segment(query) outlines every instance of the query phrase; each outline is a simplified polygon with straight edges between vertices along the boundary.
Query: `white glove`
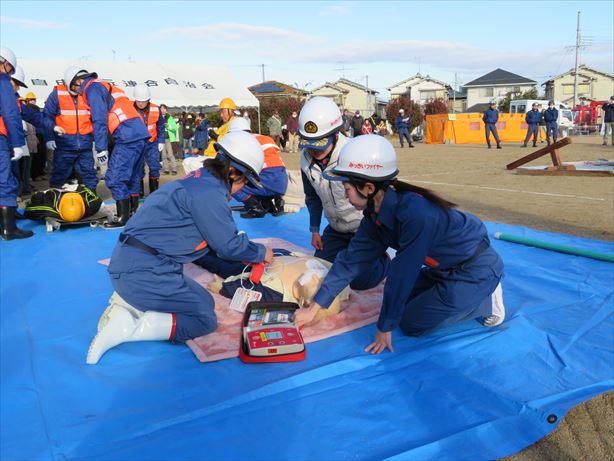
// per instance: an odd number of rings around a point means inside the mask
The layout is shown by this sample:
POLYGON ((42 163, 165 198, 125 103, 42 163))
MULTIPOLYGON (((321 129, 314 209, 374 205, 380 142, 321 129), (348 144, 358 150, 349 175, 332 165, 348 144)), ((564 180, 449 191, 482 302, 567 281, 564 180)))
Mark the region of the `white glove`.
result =
POLYGON ((96 154, 96 158, 102 176, 103 178, 106 174, 108 166, 108 152, 109 151, 106 150, 99 152, 96 154))
POLYGON ((13 148, 13 157, 10 159, 13 161, 17 161, 21 158, 27 156, 29 156, 29 152, 27 150, 27 146, 23 145, 25 146, 17 147, 13 148))
POLYGON ((64 129, 62 127, 55 125, 57 126, 54 126, 53 130, 57 135, 61 137, 62 136, 66 133, 64 129))
POLYGON ((56 142, 53 140, 46 142, 46 146, 47 150, 56 150, 57 146, 56 147, 56 142))
POLYGON ((163 151, 165 144, 161 143, 158 143, 158 151, 161 152, 163 151))

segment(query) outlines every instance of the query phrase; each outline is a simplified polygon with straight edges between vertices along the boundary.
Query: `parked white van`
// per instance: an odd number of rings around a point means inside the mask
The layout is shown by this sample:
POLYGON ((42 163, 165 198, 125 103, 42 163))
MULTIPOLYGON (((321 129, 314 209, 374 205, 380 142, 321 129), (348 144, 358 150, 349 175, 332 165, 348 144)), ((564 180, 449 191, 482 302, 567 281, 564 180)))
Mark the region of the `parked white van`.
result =
MULTIPOLYGON (((573 114, 571 110, 567 108, 567 106, 559 101, 555 101, 555 106, 558 111, 558 118, 557 123, 559 132, 562 137, 566 137, 573 128, 574 127, 573 118, 573 114)), ((510 113, 527 113, 532 109, 532 105, 535 103, 542 105, 542 109, 547 109, 549 101, 545 100, 513 100, 510 104, 510 113)))

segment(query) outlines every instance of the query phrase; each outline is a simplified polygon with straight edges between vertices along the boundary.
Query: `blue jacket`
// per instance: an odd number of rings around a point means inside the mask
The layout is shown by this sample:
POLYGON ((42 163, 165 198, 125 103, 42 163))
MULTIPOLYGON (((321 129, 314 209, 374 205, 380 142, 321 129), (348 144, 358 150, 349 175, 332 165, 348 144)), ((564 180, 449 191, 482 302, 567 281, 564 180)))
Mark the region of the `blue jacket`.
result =
MULTIPOLYGON (((90 107, 91 115, 94 131, 94 139, 97 152, 108 150, 108 114, 114 104, 114 100, 105 86, 98 82, 94 82, 89 86, 85 95, 85 100, 90 107)), ((146 126, 140 118, 134 118, 121 123, 113 133, 113 138, 116 143, 128 143, 134 141, 145 139, 149 139, 150 136, 146 126)), ((85 87, 92 78, 85 78, 78 91, 82 94, 85 87)))
POLYGON ((491 124, 497 123, 499 114, 499 110, 489 108, 485 111, 483 115, 483 119, 484 123, 491 124))
POLYGON ((527 111, 525 118, 526 123, 530 125, 537 124, 539 124, 542 119, 542 115, 541 112, 532 110, 528 112, 527 111))
POLYGON ((558 111, 555 107, 551 109, 549 108, 545 110, 544 115, 544 120, 546 123, 553 122, 557 122, 558 118, 558 111))
POLYGON ((195 131, 194 142, 195 148, 200 149, 206 149, 208 142, 208 119, 204 118, 196 128, 195 131))
POLYGON ((191 173, 181 180, 169 182, 148 197, 139 210, 129 221, 123 232, 156 249, 161 254, 178 263, 187 263, 198 259, 212 250, 221 258, 234 261, 263 262, 266 248, 262 245, 251 242, 245 233, 239 234, 232 216, 232 212, 228 204, 229 194, 227 186, 204 167, 191 173))
MULTIPOLYGON (((380 212, 376 215, 365 217, 347 249, 339 253, 314 300, 323 307, 328 307, 338 293, 361 273, 369 271, 375 259, 382 256, 389 246, 398 251, 391 263, 384 289, 383 301, 377 326, 381 332, 391 331, 399 325, 408 300, 427 256, 437 261, 441 268, 449 268, 460 264, 472 258, 480 244, 487 236, 486 228, 476 216, 453 209, 443 209, 414 192, 398 193, 390 187, 385 193, 380 212)), ((503 263, 498 267, 487 267, 488 273, 502 275, 503 263)))
POLYGON ((605 114, 604 119, 606 123, 614 122, 614 104, 608 103, 604 103, 606 104, 603 104, 602 108, 605 114))
POLYGON ((21 115, 23 120, 33 125, 36 129, 44 131, 44 137, 45 141, 53 140, 53 133, 46 123, 46 118, 42 112, 31 107, 23 102, 18 100, 19 96, 16 92, 15 96, 21 109, 21 115))
MULTIPOLYGON (((59 150, 64 151, 71 151, 92 150, 92 147, 94 138, 92 133, 88 134, 67 134, 60 136, 54 133, 54 139, 59 150)), ((56 125, 56 118, 60 113, 60 108, 58 98, 57 90, 55 87, 50 94, 45 104, 43 111, 45 118, 47 129, 52 131, 54 126, 56 125)))
POLYGON ((409 129, 410 125, 410 118, 409 116, 405 116, 401 117, 402 116, 398 115, 395 120, 395 125, 397 129, 397 130, 405 128, 405 129, 409 129))
MULTIPOLYGON (((165 125, 165 121, 164 117, 160 111, 158 120, 156 123, 156 138, 151 142, 156 144, 160 143, 164 144, 166 135, 165 125)), ((139 109, 134 103, 134 107, 141 116, 147 126, 147 122, 149 115, 149 105, 143 110, 139 109)))
POLYGON ((11 151, 15 147, 21 147, 26 145, 22 120, 14 90, 12 86, 10 77, 6 74, 0 74, 0 113, 7 130, 7 136, 0 135, 0 150, 6 150, 11 151))

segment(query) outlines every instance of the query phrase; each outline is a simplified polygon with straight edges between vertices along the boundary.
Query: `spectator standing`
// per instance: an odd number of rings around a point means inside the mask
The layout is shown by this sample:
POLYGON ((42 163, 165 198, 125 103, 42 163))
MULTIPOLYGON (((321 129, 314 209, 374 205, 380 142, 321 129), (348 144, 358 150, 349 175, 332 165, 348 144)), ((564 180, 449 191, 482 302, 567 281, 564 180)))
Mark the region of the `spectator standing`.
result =
POLYGON ((546 123, 544 119, 545 110, 541 104, 539 104, 538 107, 539 112, 540 112, 542 117, 538 125, 538 131, 539 139, 540 143, 543 143, 546 136, 546 123))
POLYGON ((298 115, 297 111, 293 111, 291 115, 287 118, 286 124, 288 132, 288 148, 287 150, 291 153, 298 153, 298 115))
POLYGON ((182 149, 183 143, 183 123, 184 117, 183 115, 180 117, 175 115, 174 118, 176 123, 177 131, 177 137, 176 142, 172 143, 173 151, 176 160, 183 160, 183 147, 182 149))
POLYGON ((197 154, 200 156, 204 155, 204 150, 206 149, 208 142, 208 120, 204 113, 199 113, 195 125, 194 146, 197 150, 197 154))
POLYGON ((400 145, 401 149, 404 145, 403 139, 405 138, 407 140, 409 148, 414 148, 411 138, 409 130, 410 125, 411 121, 410 117, 405 115, 404 109, 399 109, 399 115, 396 117, 395 124, 398 132, 400 145))
POLYGON ((341 132, 347 137, 353 137, 352 121, 352 117, 347 109, 344 109, 343 113, 342 118, 343 123, 341 132))
POLYGON ((360 111, 358 110, 357 110, 354 115, 352 119, 351 126, 353 132, 353 136, 356 137, 361 135, 362 133, 362 128, 364 121, 363 117, 360 115, 360 111))
POLYGON ((165 121, 165 133, 166 135, 164 148, 162 152, 163 173, 168 175, 171 170, 176 176, 177 172, 176 160, 173 152, 173 144, 177 144, 177 125, 174 117, 169 114, 167 106, 163 103, 160 107, 161 113, 165 121))
POLYGON ((611 143, 614 147, 614 95, 610 97, 609 103, 603 104, 602 108, 604 112, 604 125, 603 146, 607 145, 607 136, 609 132, 610 134, 611 143))
MULTIPOLYGON (((37 139, 38 139, 38 151, 31 151, 32 160, 31 177, 36 180, 40 180, 45 179, 45 169, 47 160, 48 153, 51 157, 50 164, 52 161, 53 149, 50 147, 54 147, 54 143, 49 143, 49 149, 47 149, 47 144, 45 139, 44 132, 41 128, 35 127, 37 139)), ((37 104, 37 98, 33 92, 28 92, 23 100, 28 106, 41 113, 42 109, 37 104)))
POLYGON ((21 195, 26 195, 31 193, 35 190, 30 183, 31 179, 32 156, 37 155, 38 157, 39 143, 35 127, 31 124, 24 121, 26 128, 26 142, 30 155, 21 158, 19 161, 21 184, 21 195))
POLYGON ((492 133, 497 145, 497 149, 501 149, 500 139, 498 133, 496 124, 497 124, 499 113, 496 107, 496 101, 491 101, 490 106, 484 113, 482 119, 485 125, 485 133, 487 145, 489 149, 491 148, 490 133, 492 133))
POLYGON ((267 129, 268 127, 270 137, 274 140, 277 145, 280 146, 280 140, 282 133, 282 124, 281 119, 279 115, 279 110, 274 110, 272 115, 267 121, 267 129))
POLYGON ((527 144, 531 136, 533 136, 533 147, 537 147, 536 144, 539 124, 542 118, 542 114, 539 110, 537 102, 532 105, 532 110, 526 113, 525 120, 528 126, 527 133, 523 145, 520 147, 527 147, 527 144))
POLYGON ((552 134, 553 142, 557 142, 558 132, 558 127, 557 123, 558 117, 558 111, 555 107, 554 101, 549 101, 548 108, 544 113, 543 118, 546 125, 546 136, 547 144, 550 145, 550 134, 552 134))
POLYGON ((183 154, 184 158, 192 156, 193 152, 194 123, 194 121, 192 114, 187 114, 184 120, 182 134, 183 132, 183 154))

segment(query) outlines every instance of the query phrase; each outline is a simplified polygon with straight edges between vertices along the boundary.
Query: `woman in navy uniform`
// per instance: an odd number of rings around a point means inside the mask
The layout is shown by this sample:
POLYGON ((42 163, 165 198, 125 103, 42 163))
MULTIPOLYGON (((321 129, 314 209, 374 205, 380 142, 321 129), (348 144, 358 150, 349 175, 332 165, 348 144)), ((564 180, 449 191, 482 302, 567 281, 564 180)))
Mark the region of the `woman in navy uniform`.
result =
POLYGON ((251 241, 245 233, 238 233, 228 203, 229 196, 249 183, 257 187, 264 160, 261 146, 253 136, 243 131, 226 134, 216 145, 217 158, 205 160, 203 167, 180 180, 168 183, 152 194, 127 224, 113 252, 108 270, 115 290, 98 324, 98 333, 91 343, 86 362, 94 365, 108 349, 126 341, 165 340, 181 342, 213 332, 217 326, 213 299, 209 292, 183 274, 183 264, 191 262, 212 251, 224 259, 255 263, 272 261, 272 250, 251 241))
POLYGON ((319 309, 327 308, 338 293, 361 272, 369 271, 373 262, 391 247, 397 251, 388 271, 375 339, 364 350, 376 354, 386 349, 393 351, 391 333, 398 325, 406 335, 419 335, 451 323, 477 318, 486 326, 493 327, 503 322, 505 314, 500 281, 503 275, 503 262, 490 244, 485 226, 476 216, 454 209, 454 205, 428 190, 405 183, 395 179, 398 174, 395 151, 391 144, 381 136, 365 135, 350 141, 341 151, 338 162, 329 175, 331 180, 343 181, 348 199, 358 210, 364 210, 365 216, 347 249, 338 254, 311 306, 297 313, 297 320, 301 325, 312 321, 319 309))

